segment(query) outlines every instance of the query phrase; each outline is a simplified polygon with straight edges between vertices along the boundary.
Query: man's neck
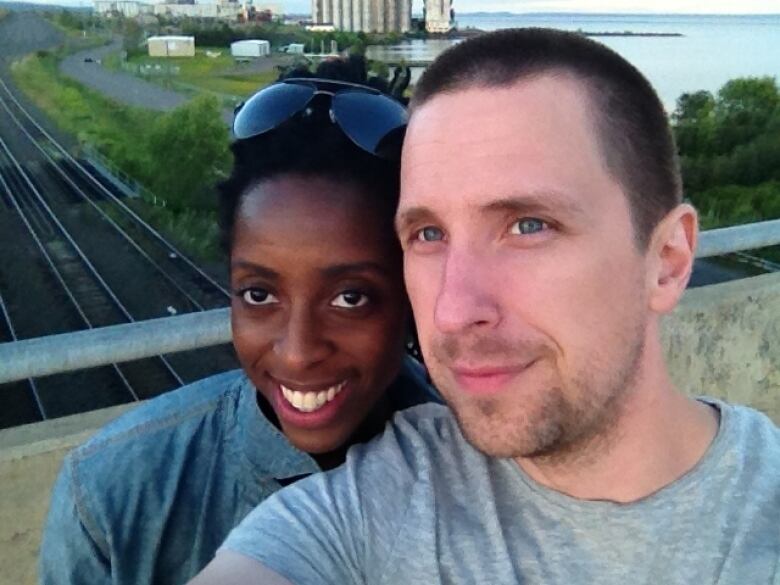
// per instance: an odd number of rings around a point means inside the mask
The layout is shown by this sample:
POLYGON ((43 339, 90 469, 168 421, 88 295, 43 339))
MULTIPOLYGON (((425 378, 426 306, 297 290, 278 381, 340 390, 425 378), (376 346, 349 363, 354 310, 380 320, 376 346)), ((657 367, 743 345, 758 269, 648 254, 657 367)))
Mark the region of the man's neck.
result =
POLYGON ((578 499, 589 500, 603 500, 625 503, 633 502, 649 496, 678 479, 694 467, 706 452, 718 431, 718 412, 710 406, 680 394, 673 386, 657 345, 645 358, 637 386, 626 392, 616 422, 601 435, 567 454, 563 459, 547 456, 540 458, 517 458, 517 463, 534 480, 547 487, 578 499))

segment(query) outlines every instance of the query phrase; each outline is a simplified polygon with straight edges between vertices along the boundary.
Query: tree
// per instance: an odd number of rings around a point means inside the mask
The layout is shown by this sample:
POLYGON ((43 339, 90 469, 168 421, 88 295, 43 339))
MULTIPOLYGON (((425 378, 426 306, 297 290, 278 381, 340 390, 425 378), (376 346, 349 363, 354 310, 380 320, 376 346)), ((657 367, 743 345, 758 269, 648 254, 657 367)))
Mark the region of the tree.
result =
POLYGON ((148 184, 155 194, 166 199, 174 210, 197 209, 214 209, 213 185, 225 173, 230 161, 228 129, 222 118, 218 102, 213 96, 199 96, 173 111, 161 116, 148 139, 148 184))
POLYGON ((729 81, 719 90, 714 113, 717 128, 715 140, 716 149, 721 153, 728 152, 737 146, 744 144, 763 132, 766 126, 777 113, 777 109, 780 102, 780 94, 774 78, 768 77, 759 78, 740 78, 729 81))
POLYGON ((676 108, 672 115, 672 121, 675 127, 677 144, 680 154, 687 156, 694 156, 704 154, 710 154, 707 150, 711 147, 715 128, 714 110, 716 105, 713 95, 707 91, 700 91, 692 93, 684 93, 678 99, 676 108))
POLYGON ((142 45, 144 38, 144 30, 136 20, 132 19, 123 19, 121 30, 123 41, 123 49, 127 52, 128 56, 138 54, 143 52, 142 45))

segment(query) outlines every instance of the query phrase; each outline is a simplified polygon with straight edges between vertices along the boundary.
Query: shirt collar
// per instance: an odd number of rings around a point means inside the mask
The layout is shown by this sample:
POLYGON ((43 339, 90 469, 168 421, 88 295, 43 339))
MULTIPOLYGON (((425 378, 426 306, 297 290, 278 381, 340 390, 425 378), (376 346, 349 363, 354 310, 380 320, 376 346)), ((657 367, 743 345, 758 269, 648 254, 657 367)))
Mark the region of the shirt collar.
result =
POLYGON ((262 478, 286 479, 319 471, 319 467, 311 456, 293 446, 280 430, 268 421, 257 404, 256 389, 246 376, 242 376, 239 389, 238 422, 243 451, 255 474, 262 478))

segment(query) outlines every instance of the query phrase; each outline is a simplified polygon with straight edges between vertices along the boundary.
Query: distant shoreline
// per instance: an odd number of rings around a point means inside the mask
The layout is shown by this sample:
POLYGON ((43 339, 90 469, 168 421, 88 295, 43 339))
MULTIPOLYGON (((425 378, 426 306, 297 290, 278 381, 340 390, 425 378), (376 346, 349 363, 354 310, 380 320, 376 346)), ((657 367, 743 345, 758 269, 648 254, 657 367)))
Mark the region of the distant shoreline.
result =
MULTIPOLYGON (((674 37, 684 37, 684 34, 677 32, 644 32, 624 31, 620 32, 608 31, 589 31, 577 30, 576 32, 588 37, 674 37)), ((471 27, 452 31, 448 36, 457 39, 467 38, 489 32, 485 30, 471 27)))

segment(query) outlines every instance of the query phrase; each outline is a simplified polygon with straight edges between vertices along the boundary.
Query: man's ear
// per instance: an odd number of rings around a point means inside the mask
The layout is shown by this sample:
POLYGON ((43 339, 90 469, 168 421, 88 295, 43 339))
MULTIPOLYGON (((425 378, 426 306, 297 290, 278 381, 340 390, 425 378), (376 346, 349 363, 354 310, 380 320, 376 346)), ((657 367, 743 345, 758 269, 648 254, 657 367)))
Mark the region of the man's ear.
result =
POLYGON ((672 311, 679 301, 688 283, 692 270, 698 236, 698 217, 695 208, 688 204, 680 204, 668 213, 654 229, 647 253, 648 268, 649 308, 660 315, 672 311))

